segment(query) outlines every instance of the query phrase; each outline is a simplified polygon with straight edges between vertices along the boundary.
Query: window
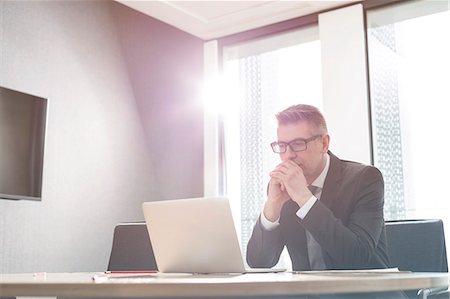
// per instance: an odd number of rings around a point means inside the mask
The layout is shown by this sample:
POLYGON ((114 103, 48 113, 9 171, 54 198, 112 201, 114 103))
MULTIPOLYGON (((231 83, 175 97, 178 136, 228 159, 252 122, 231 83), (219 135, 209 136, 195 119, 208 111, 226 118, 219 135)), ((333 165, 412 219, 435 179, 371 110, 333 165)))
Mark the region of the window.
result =
POLYGON ((385 215, 386 219, 423 218, 441 218, 446 226, 447 240, 450 240, 450 203, 446 190, 448 171, 450 164, 447 153, 450 143, 446 133, 447 129, 450 125, 448 114, 450 110, 450 14, 448 1, 412 1, 396 5, 369 11, 367 15, 369 61, 371 94, 374 159, 375 164, 383 173, 385 181, 385 215))
MULTIPOLYGON (((253 227, 266 199, 266 190, 269 179, 269 173, 279 162, 279 157, 272 152, 269 144, 276 139, 276 129, 275 114, 288 106, 301 103, 310 104, 322 108, 322 98, 320 48, 317 25, 315 26, 252 42, 224 48, 223 75, 225 84, 227 108, 222 109, 224 150, 225 162, 224 173, 226 184, 225 193, 230 197, 233 212, 244 255, 253 227)), ((286 258, 282 259, 280 266, 289 267, 286 258)))
MULTIPOLYGON (((322 41, 318 41, 318 27, 310 27, 269 38, 225 48, 223 54, 223 74, 226 87, 223 93, 226 105, 220 108, 223 127, 220 149, 224 187, 222 193, 230 197, 233 211, 244 254, 253 226, 266 198, 266 188, 269 178, 268 174, 279 161, 279 157, 271 152, 269 143, 276 139, 275 113, 292 104, 303 103, 313 104, 323 110, 333 136, 332 149, 341 158, 368 163, 370 159, 370 137, 372 137, 374 164, 382 171, 385 181, 385 220, 413 218, 442 218, 446 227, 447 240, 450 240, 450 205, 445 192, 446 172, 450 165, 446 152, 449 142, 446 136, 450 91, 448 83, 450 68, 450 28, 449 1, 402 1, 402 3, 366 11, 370 93, 371 133, 368 127, 367 81, 363 16, 363 10, 360 4, 320 14, 319 23, 322 41), (322 95, 322 74, 324 90, 322 95)), ((277 266, 288 267, 288 263, 277 266)))

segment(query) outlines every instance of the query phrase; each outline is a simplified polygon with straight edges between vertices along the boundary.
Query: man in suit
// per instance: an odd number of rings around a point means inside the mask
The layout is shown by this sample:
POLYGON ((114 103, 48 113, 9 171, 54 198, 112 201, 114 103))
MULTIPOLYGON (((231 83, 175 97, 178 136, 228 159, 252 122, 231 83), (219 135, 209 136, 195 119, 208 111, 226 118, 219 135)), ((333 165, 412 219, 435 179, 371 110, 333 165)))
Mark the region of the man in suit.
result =
POLYGON ((387 254, 383 212, 384 196, 384 185, 382 176, 377 168, 339 159, 328 150, 330 142, 325 119, 317 108, 307 105, 295 105, 277 114, 278 126, 277 132, 278 140, 271 144, 273 151, 279 154, 282 162, 271 172, 267 198, 262 212, 254 228, 247 250, 247 262, 252 267, 273 267, 278 261, 282 250, 286 246, 292 262, 293 270, 356 269, 385 268, 389 266, 387 254))

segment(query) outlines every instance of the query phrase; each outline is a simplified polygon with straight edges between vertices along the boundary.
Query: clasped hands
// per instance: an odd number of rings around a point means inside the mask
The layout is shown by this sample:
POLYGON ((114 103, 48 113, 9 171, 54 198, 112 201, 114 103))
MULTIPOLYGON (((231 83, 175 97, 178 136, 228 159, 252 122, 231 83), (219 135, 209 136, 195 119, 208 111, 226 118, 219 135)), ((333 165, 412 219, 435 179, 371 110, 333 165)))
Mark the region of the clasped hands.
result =
POLYGON ((301 208, 312 195, 312 194, 307 187, 307 182, 301 167, 291 160, 286 160, 279 164, 270 174, 271 178, 269 182, 268 198, 264 207, 264 216, 270 221, 274 222, 278 220, 280 216, 281 209, 284 203, 290 199, 296 202, 301 208))

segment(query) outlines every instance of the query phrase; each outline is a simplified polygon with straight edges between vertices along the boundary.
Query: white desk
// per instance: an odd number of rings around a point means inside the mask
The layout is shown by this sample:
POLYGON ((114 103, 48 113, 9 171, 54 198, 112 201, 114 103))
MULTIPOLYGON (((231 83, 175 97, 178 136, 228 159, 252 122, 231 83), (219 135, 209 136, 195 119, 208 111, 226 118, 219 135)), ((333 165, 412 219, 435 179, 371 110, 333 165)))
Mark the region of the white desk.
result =
POLYGON ((178 275, 158 276, 134 279, 109 280, 103 283, 94 283, 92 278, 95 273, 48 273, 44 275, 35 277, 31 274, 0 274, 0 297, 17 296, 51 296, 84 297, 146 297, 150 298, 161 297, 242 296, 254 296, 271 295, 276 296, 310 294, 324 294, 391 291, 437 287, 447 287, 449 283, 449 273, 404 273, 382 273, 359 274, 344 273, 336 274, 296 274, 288 273, 250 274, 231 276, 209 275, 178 275))

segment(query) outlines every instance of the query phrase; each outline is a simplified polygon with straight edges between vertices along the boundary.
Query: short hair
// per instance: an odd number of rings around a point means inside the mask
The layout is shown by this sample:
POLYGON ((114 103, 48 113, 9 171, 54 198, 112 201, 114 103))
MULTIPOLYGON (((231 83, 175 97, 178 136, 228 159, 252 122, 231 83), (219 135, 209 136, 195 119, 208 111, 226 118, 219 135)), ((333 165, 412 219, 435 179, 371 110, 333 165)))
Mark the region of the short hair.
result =
POLYGON ((324 117, 318 108, 310 105, 303 104, 294 105, 289 107, 282 111, 276 114, 277 122, 278 120, 278 125, 290 124, 303 121, 307 122, 313 125, 317 128, 323 132, 320 133, 328 133, 327 125, 324 117))

